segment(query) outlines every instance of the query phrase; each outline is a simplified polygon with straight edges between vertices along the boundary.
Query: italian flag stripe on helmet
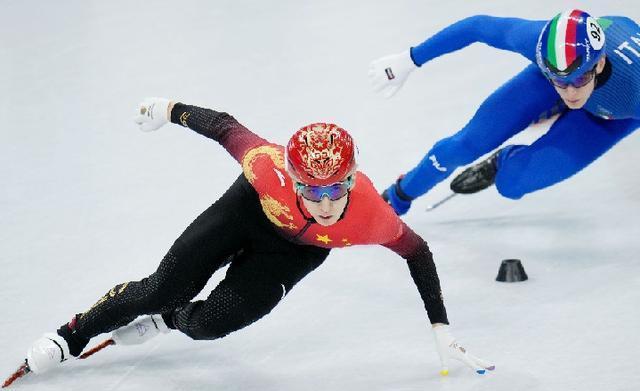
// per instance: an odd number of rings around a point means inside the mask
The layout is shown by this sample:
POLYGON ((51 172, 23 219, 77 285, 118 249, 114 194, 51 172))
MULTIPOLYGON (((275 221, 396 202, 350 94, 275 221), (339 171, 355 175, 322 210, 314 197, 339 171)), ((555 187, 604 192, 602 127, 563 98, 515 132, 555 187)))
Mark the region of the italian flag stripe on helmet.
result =
POLYGON ((574 10, 569 17, 568 22, 565 41, 565 55, 567 63, 567 67, 571 65, 576 59, 576 48, 578 20, 583 11, 578 10, 574 10))
POLYGON ((566 70, 576 59, 576 45, 578 21, 584 12, 580 10, 570 10, 562 13, 556 16, 551 22, 547 43, 548 60, 559 70, 566 70))
POLYGON ((555 35, 554 39, 554 43, 556 56, 556 68, 559 70, 565 70, 568 66, 565 49, 566 36, 568 16, 569 16, 567 12, 564 12, 558 17, 555 35))
POLYGON ((560 13, 551 21, 547 41, 547 59, 554 67, 558 68, 555 50, 555 39, 557 27, 558 20, 560 16, 560 13))

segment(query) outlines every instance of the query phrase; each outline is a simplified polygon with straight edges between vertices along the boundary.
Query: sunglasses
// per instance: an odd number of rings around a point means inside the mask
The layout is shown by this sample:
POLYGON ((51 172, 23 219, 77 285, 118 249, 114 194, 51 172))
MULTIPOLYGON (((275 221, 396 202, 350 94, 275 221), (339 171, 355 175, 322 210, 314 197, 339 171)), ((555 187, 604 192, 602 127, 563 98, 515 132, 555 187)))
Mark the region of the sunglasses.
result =
POLYGON ((570 85, 575 88, 579 88, 583 87, 589 83, 594 79, 596 72, 595 66, 593 69, 587 72, 580 76, 572 82, 568 83, 564 81, 551 77, 549 79, 552 84, 556 87, 562 89, 567 89, 570 85))
POLYGON ((327 196, 330 200, 335 201, 345 196, 353 185, 354 181, 353 175, 348 177, 345 181, 335 183, 330 185, 322 186, 318 186, 308 185, 298 182, 295 183, 295 190, 304 198, 313 202, 320 202, 324 196, 327 196))

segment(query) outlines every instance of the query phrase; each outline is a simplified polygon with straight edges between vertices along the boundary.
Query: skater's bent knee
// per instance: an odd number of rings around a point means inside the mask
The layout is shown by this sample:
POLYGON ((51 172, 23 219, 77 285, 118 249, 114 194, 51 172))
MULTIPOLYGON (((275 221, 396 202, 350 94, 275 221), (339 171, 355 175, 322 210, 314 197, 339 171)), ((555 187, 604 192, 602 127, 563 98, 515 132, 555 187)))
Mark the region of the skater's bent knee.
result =
POLYGON ((520 188, 516 186, 508 186, 500 185, 500 183, 496 183, 496 189, 498 190, 499 194, 508 199, 517 200, 523 197, 527 193, 520 188))

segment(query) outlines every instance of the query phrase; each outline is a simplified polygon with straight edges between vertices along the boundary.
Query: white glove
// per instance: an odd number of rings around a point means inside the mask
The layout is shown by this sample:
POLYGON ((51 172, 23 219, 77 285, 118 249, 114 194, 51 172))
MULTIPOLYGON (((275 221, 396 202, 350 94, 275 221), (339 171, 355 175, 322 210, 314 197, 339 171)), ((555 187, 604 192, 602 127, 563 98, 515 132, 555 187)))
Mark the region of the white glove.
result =
POLYGON ((384 97, 389 98, 395 94, 402 86, 411 72, 418 68, 413 61, 410 55, 410 49, 399 54, 389 55, 373 61, 369 67, 369 78, 376 92, 383 94, 384 97))
POLYGON ((140 104, 136 115, 134 119, 134 122, 139 125, 140 130, 147 132, 156 130, 161 127, 169 121, 168 114, 168 107, 171 101, 163 98, 152 97, 148 98, 145 98, 140 104))
POLYGON ((480 359, 467 352, 466 349, 461 346, 450 333, 449 326, 444 324, 433 327, 436 344, 442 367, 440 374, 444 376, 448 375, 448 368, 447 364, 450 359, 454 359, 462 362, 479 374, 484 374, 488 370, 495 370, 495 365, 480 359))

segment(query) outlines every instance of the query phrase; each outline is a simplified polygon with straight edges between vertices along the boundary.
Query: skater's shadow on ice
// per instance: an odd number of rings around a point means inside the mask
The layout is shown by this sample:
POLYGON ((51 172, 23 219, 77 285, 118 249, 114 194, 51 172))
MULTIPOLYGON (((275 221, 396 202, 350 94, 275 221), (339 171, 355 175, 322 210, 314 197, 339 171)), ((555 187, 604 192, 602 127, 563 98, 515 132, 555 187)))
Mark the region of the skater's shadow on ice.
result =
POLYGON ((386 380, 393 386, 379 388, 401 391, 425 390, 434 391, 488 391, 507 390, 546 391, 538 378, 538 374, 522 371, 518 369, 514 370, 514 365, 498 365, 497 369, 484 375, 477 375, 473 373, 466 367, 456 365, 451 367, 448 376, 443 377, 434 372, 427 371, 415 376, 398 377, 386 380))
MULTIPOLYGON (((429 390, 435 390, 476 391, 517 390, 538 391, 548 390, 534 374, 522 372, 518 370, 514 371, 502 365, 494 372, 485 375, 468 378, 469 374, 465 371, 461 371, 457 376, 439 381, 439 384, 432 387, 428 387, 429 390)), ((542 378, 541 374, 538 375, 542 378)))
POLYGON ((239 384, 258 384, 265 390, 274 390, 278 388, 268 373, 258 371, 253 367, 245 365, 241 360, 224 354, 217 354, 208 349, 168 349, 138 354, 130 353, 111 355, 104 353, 102 357, 91 357, 91 362, 83 360, 72 361, 63 368, 37 376, 28 376, 21 380, 19 385, 31 389, 45 389, 51 391, 77 389, 113 390, 145 389, 150 386, 164 390, 205 390, 228 386, 235 387, 239 384))

